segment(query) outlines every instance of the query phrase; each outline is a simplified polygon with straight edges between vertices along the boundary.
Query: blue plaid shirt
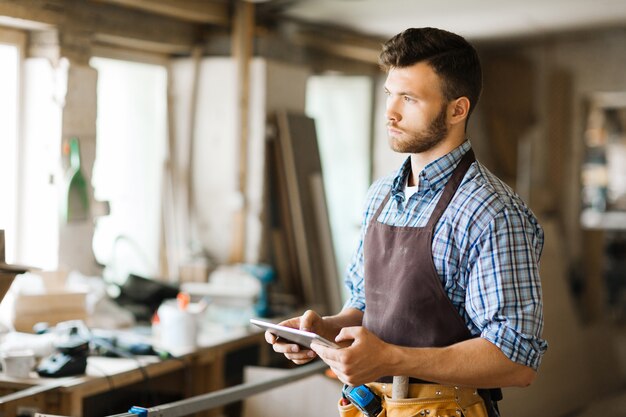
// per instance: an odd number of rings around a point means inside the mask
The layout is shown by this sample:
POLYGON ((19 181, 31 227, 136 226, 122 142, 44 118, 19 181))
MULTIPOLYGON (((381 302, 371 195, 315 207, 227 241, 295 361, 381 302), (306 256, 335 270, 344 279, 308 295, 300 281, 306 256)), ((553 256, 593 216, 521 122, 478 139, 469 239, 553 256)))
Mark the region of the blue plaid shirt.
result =
MULTIPOLYGON (((499 347, 506 356, 515 362, 537 369, 548 344, 541 337, 543 322, 542 296, 538 265, 543 245, 543 231, 533 213, 511 189, 479 163, 475 161, 470 167, 448 207, 436 225, 432 245, 434 263, 448 296, 466 324, 472 335, 482 337, 499 347)), ((462 157, 472 146, 468 140, 450 153, 428 164, 419 175, 418 191, 407 200, 403 191, 412 166, 409 157, 398 172, 379 179, 369 188, 360 240, 356 252, 347 271, 346 284, 350 292, 350 297, 344 306, 365 310, 363 243, 367 227, 379 206, 390 191, 392 196, 377 220, 388 225, 415 227, 425 226, 453 171, 462 157)))

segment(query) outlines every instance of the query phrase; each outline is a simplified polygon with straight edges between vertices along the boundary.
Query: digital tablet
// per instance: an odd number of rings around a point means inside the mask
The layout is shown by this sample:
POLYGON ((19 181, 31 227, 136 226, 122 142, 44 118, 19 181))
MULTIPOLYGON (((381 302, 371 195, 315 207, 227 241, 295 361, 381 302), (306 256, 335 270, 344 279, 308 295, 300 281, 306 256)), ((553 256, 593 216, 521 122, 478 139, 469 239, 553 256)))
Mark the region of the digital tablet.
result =
POLYGON ((270 332, 275 335, 305 347, 310 348, 311 343, 314 341, 317 343, 334 348, 340 348, 339 345, 322 337, 315 333, 292 328, 271 323, 255 319, 250 319, 250 323, 260 327, 270 332))

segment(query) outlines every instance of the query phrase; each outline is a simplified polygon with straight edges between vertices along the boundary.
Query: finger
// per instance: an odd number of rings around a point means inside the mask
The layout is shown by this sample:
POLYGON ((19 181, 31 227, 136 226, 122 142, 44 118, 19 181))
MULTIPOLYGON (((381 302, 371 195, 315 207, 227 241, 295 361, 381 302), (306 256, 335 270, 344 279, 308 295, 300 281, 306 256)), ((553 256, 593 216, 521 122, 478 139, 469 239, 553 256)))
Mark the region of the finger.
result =
POLYGON ((327 347, 318 343, 313 342, 311 345, 311 349, 326 362, 330 364, 338 362, 339 356, 340 354, 338 349, 327 347))
POLYGON ((277 336, 273 334, 268 331, 266 331, 265 334, 265 339, 269 344, 273 344, 277 342, 278 338, 277 336))
POLYGON ((336 337, 334 341, 338 343, 350 340, 357 340, 360 332, 362 328, 360 327, 356 326, 354 327, 348 327, 342 328, 338 335, 336 337))
POLYGON ((302 365, 310 362, 311 360, 312 362, 312 358, 308 358, 304 360, 293 360, 291 361, 297 365, 302 365))
POLYGON ((275 352, 282 353, 295 353, 300 352, 305 350, 299 346, 296 344, 280 342, 277 342, 272 345, 272 347, 275 352))
POLYGON ((308 310, 301 316, 300 321, 300 330, 310 331, 315 328, 314 327, 316 321, 319 316, 312 310, 308 310))
POLYGON ((300 317, 295 317, 283 321, 277 324, 284 326, 293 328, 298 329, 300 326, 300 317))
POLYGON ((286 353, 284 354, 287 359, 294 361, 303 361, 307 362, 313 359, 317 356, 314 351, 305 351, 307 352, 291 353, 286 353))

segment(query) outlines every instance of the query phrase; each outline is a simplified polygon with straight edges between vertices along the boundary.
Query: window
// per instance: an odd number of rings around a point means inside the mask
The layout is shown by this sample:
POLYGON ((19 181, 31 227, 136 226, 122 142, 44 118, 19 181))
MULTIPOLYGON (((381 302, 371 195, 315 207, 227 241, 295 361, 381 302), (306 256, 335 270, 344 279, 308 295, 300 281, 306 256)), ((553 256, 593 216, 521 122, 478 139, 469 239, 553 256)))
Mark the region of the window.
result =
POLYGON ((23 263, 23 257, 19 248, 23 232, 20 227, 20 222, 24 222, 24 197, 22 191, 24 184, 24 147, 22 123, 24 113, 22 107, 24 102, 22 94, 24 64, 23 53, 27 35, 21 31, 0 27, 0 188, 2 192, 2 203, 0 207, 0 228, 5 231, 5 248, 6 261, 10 263, 23 263))
POLYGON ((153 278, 159 273, 159 252, 161 233, 161 201, 162 175, 167 149, 167 72, 164 66, 93 57, 90 64, 98 71, 97 106, 97 148, 92 179, 95 200, 109 201, 110 215, 97 218, 93 247, 96 259, 107 267, 104 273, 106 279, 123 282, 130 273, 153 278))
POLYGON ((20 64, 20 48, 14 45, 0 43, 0 139, 0 188, 4 197, 3 202, 0 206, 0 228, 5 231, 7 241, 6 250, 6 257, 9 262, 14 261, 14 234, 16 230, 16 217, 17 184, 18 102, 18 92, 19 80, 18 75, 20 64))
POLYGON ((581 191, 582 205, 581 222, 584 227, 589 228, 626 230, 626 172, 624 168, 626 161, 626 92, 604 92, 593 94, 588 101, 587 117, 584 135, 584 158, 581 169, 581 191))

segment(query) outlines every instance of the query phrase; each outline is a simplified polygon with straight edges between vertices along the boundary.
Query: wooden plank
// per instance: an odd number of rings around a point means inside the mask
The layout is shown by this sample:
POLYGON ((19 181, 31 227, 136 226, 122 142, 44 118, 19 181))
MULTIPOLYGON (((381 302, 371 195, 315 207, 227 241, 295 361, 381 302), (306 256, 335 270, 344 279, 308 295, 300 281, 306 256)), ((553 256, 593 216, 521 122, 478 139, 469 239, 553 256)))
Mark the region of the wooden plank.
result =
MULTIPOLYGON (((199 223, 198 208, 195 189, 196 189, 195 165, 198 161, 194 156, 196 152, 197 136, 197 126, 196 119, 198 115, 199 89, 202 61, 202 55, 203 51, 201 46, 194 46, 192 54, 192 80, 188 106, 187 133, 188 133, 187 144, 187 154, 185 170, 183 174, 184 178, 175 178, 175 184, 185 184, 186 202, 178 206, 186 212, 182 216, 186 221, 178 235, 185 233, 190 242, 196 242, 200 240, 198 236, 199 223)), ((174 195, 183 193, 180 187, 175 187, 173 190, 174 195)), ((177 267, 179 280, 180 282, 180 268, 182 264, 180 261, 177 267)), ((177 143, 172 143, 170 148, 174 149, 177 147, 177 143)), ((179 167, 176 167, 176 172, 182 172, 179 167)), ((186 255, 189 256, 189 248, 186 255)))
POLYGON ((342 307, 341 289, 339 282, 330 222, 329 218, 322 173, 318 172, 310 176, 311 188, 313 196, 315 217, 318 234, 321 253, 323 275, 325 282, 326 296, 330 312, 339 312, 342 307))
POLYGON ((283 160, 281 161, 284 168, 284 175, 291 217, 296 254, 302 284, 305 303, 310 305, 315 304, 316 300, 311 259, 308 243, 302 204, 301 190, 298 183, 297 172, 297 165, 295 161, 293 139, 291 136, 289 118, 287 112, 279 112, 277 116, 279 132, 279 144, 283 160))
POLYGON ((272 241, 274 260, 278 270, 278 276, 284 286, 285 291, 294 295, 298 303, 304 302, 304 295, 301 277, 298 265, 292 219, 286 181, 286 176, 281 149, 275 137, 268 142, 268 152, 272 159, 268 165, 270 171, 269 176, 272 183, 272 190, 269 195, 274 204, 273 213, 275 217, 272 221, 273 232, 272 241))
POLYGON ((572 154, 571 148, 565 145, 570 142, 572 111, 571 107, 573 82, 571 72, 563 69, 556 69, 549 74, 549 86, 548 90, 547 107, 550 111, 550 116, 547 123, 548 150, 549 158, 547 179, 550 187, 550 195, 553 197, 548 208, 560 222, 563 227, 564 214, 569 208, 565 198, 566 182, 566 172, 567 166, 565 161, 571 160, 572 154))
POLYGON ((321 175, 321 164, 316 135, 314 120, 303 115, 284 112, 278 112, 277 116, 279 133, 278 137, 282 155, 289 203, 294 235, 295 246, 306 302, 309 307, 320 310, 323 315, 331 310, 323 265, 325 252, 322 248, 322 241, 316 224, 315 203, 315 196, 311 186, 311 175, 321 175))
POLYGON ((238 108, 239 128, 239 153, 238 172, 239 190, 241 197, 241 208, 234 213, 234 235, 230 255, 230 262, 243 262, 245 257, 247 208, 247 196, 248 154, 249 150, 248 141, 249 116, 250 64, 254 35, 254 4, 249 2, 237 1, 235 7, 235 14, 233 23, 232 46, 232 54, 237 63, 237 87, 239 104, 238 108))

